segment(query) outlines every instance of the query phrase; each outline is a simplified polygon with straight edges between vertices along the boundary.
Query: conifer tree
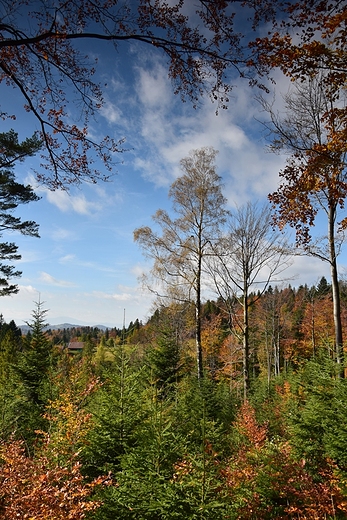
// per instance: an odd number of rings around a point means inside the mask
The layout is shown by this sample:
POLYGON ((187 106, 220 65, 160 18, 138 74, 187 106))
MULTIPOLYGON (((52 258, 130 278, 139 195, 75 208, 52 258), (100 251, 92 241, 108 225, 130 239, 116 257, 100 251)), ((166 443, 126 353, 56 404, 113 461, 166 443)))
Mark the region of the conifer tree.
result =
POLYGON ((45 384, 51 364, 51 345, 45 333, 45 328, 47 325, 45 318, 47 311, 42 308, 43 302, 40 301, 36 303, 36 308, 32 313, 33 321, 26 324, 30 327, 31 333, 30 342, 24 348, 22 360, 17 368, 18 371, 21 375, 29 399, 35 404, 40 405, 44 403, 46 399, 43 393, 45 384))
MULTIPOLYGON (((39 197, 34 193, 33 188, 29 185, 24 185, 16 181, 13 169, 16 163, 23 161, 27 157, 32 156, 40 150, 42 144, 35 134, 31 137, 20 143, 18 139, 18 135, 13 129, 5 133, 0 133, 0 238, 6 231, 17 231, 22 234, 35 237, 39 237, 38 230, 38 225, 32 221, 24 221, 19 217, 13 215, 14 210, 20 205, 39 200, 39 197)), ((21 275, 21 271, 16 271, 12 265, 2 263, 2 261, 11 261, 18 260, 22 257, 18 252, 18 247, 15 243, 5 242, 0 243, 0 296, 12 294, 18 292, 18 286, 10 282, 13 277, 17 277, 21 275)))
POLYGON ((105 335, 103 335, 96 349, 95 356, 94 355, 96 370, 96 372, 102 374, 103 370, 106 365, 106 358, 107 348, 106 339, 105 335))
POLYGON ((131 365, 131 353, 126 352, 124 346, 119 346, 115 352, 113 361, 102 370, 102 386, 95 395, 88 409, 92 413, 94 426, 89 435, 89 447, 85 451, 85 458, 88 471, 94 475, 119 469, 121 458, 126 451, 135 444, 137 428, 143 414, 142 407, 142 388, 143 382, 142 371, 131 365))
POLYGON ((18 362, 13 367, 21 399, 18 403, 18 412, 21 418, 19 429, 24 437, 28 439, 34 438, 34 431, 40 429, 45 429, 46 422, 43 417, 46 405, 51 396, 50 379, 50 372, 53 365, 52 352, 52 346, 45 332, 46 323, 45 318, 47 310, 43 309, 43 301, 36 302, 36 307, 32 313, 33 321, 27 323, 30 328, 31 335, 23 341, 23 349, 18 358, 18 362))
POLYGON ((22 343, 21 330, 18 328, 13 320, 8 324, 4 322, 0 315, 0 386, 2 383, 6 384, 12 365, 16 362, 22 343))
POLYGON ((21 400, 21 397, 18 391, 16 379, 13 368, 16 364, 20 355, 22 345, 21 336, 21 332, 12 320, 9 325, 2 321, 0 331, 0 437, 4 440, 9 438, 17 428, 17 425, 20 420, 17 407, 21 400))

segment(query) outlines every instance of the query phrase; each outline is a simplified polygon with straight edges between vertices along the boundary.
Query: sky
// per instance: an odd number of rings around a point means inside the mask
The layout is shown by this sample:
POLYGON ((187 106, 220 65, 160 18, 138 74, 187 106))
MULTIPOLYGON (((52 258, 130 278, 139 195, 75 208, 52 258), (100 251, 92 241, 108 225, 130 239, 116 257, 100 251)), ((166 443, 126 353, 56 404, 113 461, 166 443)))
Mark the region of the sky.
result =
MULTIPOLYGON (((52 191, 37 185, 32 172, 39 160, 34 157, 17 166, 15 172, 19 181, 32 184, 42 200, 19 208, 16 214, 26 220, 35 220, 40 226, 40 239, 13 234, 3 236, 4 240, 15 241, 23 258, 15 266, 24 273, 18 281, 20 289, 18 294, 0 299, 0 310, 6 321, 14 320, 18 326, 30 320, 36 302, 41 301, 49 324, 69 323, 118 327, 138 319, 144 323, 152 313, 152 295, 141 287, 138 277, 152 266, 133 239, 133 231, 139 227, 152 225, 151 216, 160 208, 172 211, 168 191, 173 181, 181 174, 180 160, 192 150, 210 145, 219 151, 216 160, 218 174, 222 176, 229 210, 251 201, 265 202, 269 193, 275 190, 279 182, 278 174, 286 159, 267 151, 264 129, 259 120, 264 117, 254 96, 259 92, 249 86, 247 80, 235 79, 229 108, 216 114, 216 106, 204 98, 197 110, 174 95, 165 61, 157 52, 131 44, 119 48, 117 53, 105 45, 93 44, 93 54, 98 56, 98 78, 107 85, 104 89, 105 105, 91 122, 90 132, 98 137, 107 134, 117 139, 124 137, 127 151, 120 155, 118 165, 110 182, 72 188, 70 192, 52 191)), ((329 264, 306 257, 295 257, 292 266, 285 272, 286 282, 295 287, 301 284, 316 284, 323 275, 329 279, 329 264)), ((21 140, 32 134, 37 123, 18 108, 18 97, 2 85, 0 91, 3 100, 6 95, 8 113, 14 108, 18 120, 1 122, 1 132, 14 127, 21 140)), ((277 103, 288 87, 284 79, 278 75, 276 86, 277 103)), ((316 233, 325 233, 323 223, 316 233)), ((340 271, 344 273, 344 262, 342 257, 340 271)))

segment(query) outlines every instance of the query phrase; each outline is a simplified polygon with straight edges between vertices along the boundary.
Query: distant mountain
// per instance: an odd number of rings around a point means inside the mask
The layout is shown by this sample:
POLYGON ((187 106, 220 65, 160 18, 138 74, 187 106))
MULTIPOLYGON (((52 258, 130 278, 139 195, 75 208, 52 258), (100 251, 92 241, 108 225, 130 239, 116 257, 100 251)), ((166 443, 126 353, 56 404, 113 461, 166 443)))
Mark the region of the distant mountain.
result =
MULTIPOLYGON (((51 327, 64 325, 66 324, 70 326, 97 326, 99 325, 94 325, 89 322, 82 321, 73 317, 69 316, 62 316, 50 317, 49 314, 46 318, 51 327)), ((105 324, 101 326, 111 328, 115 326, 116 325, 105 324)))
MULTIPOLYGON (((83 324, 85 325, 78 324, 64 323, 60 323, 62 324, 52 325, 49 324, 45 329, 56 330, 60 329, 61 330, 66 329, 77 328, 86 327, 97 328, 104 331, 107 329, 113 328, 103 325, 91 325, 83 324)), ((20 328, 22 332, 27 333, 30 329, 31 328, 27 325, 22 325, 18 327, 20 328)))
POLYGON ((47 329, 55 330, 60 329, 77 328, 86 327, 97 328, 104 331, 111 328, 104 325, 97 325, 83 324, 85 325, 78 324, 64 323, 60 323, 62 324, 52 325, 48 325, 47 329))

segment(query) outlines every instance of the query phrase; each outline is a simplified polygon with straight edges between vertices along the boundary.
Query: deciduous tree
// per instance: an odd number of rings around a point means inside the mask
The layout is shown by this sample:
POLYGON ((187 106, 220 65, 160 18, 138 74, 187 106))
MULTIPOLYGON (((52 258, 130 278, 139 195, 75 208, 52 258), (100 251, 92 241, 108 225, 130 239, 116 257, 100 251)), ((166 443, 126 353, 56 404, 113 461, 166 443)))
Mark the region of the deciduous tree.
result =
POLYGON ((93 511, 100 506, 100 503, 89 499, 95 487, 102 484, 106 479, 100 478, 90 483, 85 482, 81 472, 81 466, 77 461, 73 461, 71 467, 57 465, 53 466, 44 454, 37 458, 30 458, 25 453, 25 446, 23 441, 13 441, 7 443, 1 442, 0 447, 0 481, 1 485, 0 494, 0 512, 2 520, 11 520, 15 518, 30 518, 40 520, 51 518, 58 520, 68 519, 73 520, 80 520, 86 517, 88 511, 93 511))
POLYGON ((227 213, 225 208, 226 200, 221 191, 221 179, 217 174, 214 162, 217 152, 212 148, 204 148, 190 152, 189 156, 181 160, 181 167, 184 173, 172 185, 169 192, 169 196, 173 202, 173 209, 177 216, 173 221, 165 210, 158 210, 153 219, 162 232, 161 236, 148 227, 139 228, 134 231, 134 238, 140 245, 144 251, 154 262, 152 273, 156 279, 166 284, 166 289, 173 297, 194 301, 195 307, 195 329, 197 368, 198 378, 203 378, 203 365, 201 341, 201 291, 202 287, 203 263, 207 255, 211 255, 211 246, 216 240, 225 221, 227 213))
MULTIPOLYGON (((95 166, 89 152, 95 151, 108 169, 113 165, 114 153, 122 150, 122 139, 117 141, 107 136, 100 142, 94 141, 88 129, 89 119, 103 103, 102 87, 93 79, 95 63, 80 50, 79 41, 87 48, 91 41, 110 42, 118 49, 127 42, 135 42, 162 52, 168 62, 168 73, 173 82, 175 91, 197 103, 201 95, 206 92, 221 106, 226 106, 231 86, 228 76, 229 67, 244 76, 246 72, 246 59, 241 52, 241 33, 234 30, 234 16, 229 3, 224 0, 211 1, 201 0, 192 8, 189 0, 163 1, 138 0, 134 2, 107 0, 36 1, 32 0, 1 0, 2 18, 0 28, 0 82, 13 89, 23 102, 26 110, 35 116, 38 125, 39 137, 43 141, 46 153, 43 165, 46 169, 38 174, 39 179, 54 188, 88 180, 106 179, 108 174, 95 166), (77 119, 71 120, 70 100, 76 100, 81 109, 77 119)), ((5 112, 6 108, 2 108, 2 117, 15 116, 5 112)))
POLYGON ((313 477, 305 463, 305 460, 296 458, 294 450, 288 441, 270 437, 267 424, 259 424, 256 418, 255 409, 246 401, 240 409, 235 425, 234 433, 237 450, 235 455, 230 458, 230 463, 222 471, 236 518, 241 520, 252 518, 273 519, 304 518, 308 520, 333 516, 342 517, 346 514, 346 506, 338 477, 334 473, 334 464, 329 460, 323 461, 322 466, 317 468, 313 477))
MULTIPOLYGON (((294 3, 278 1, 273 3, 273 13, 276 12, 272 29, 265 37, 255 39, 249 44, 254 51, 253 59, 267 69, 279 68, 289 78, 300 81, 320 77, 321 87, 337 100, 342 90, 346 89, 347 70, 346 65, 346 39, 347 35, 345 22, 347 11, 345 3, 341 1, 333 2, 326 0, 312 0, 304 1, 300 0, 294 3)), ((345 121, 347 109, 345 105, 338 108, 334 108, 330 114, 335 116, 341 123, 345 121)), ((346 129, 341 126, 338 140, 335 143, 344 146, 346 129)))
POLYGON ((347 191, 346 164, 346 149, 336 145, 335 139, 340 131, 342 122, 333 115, 337 100, 324 86, 324 75, 314 79, 309 79, 296 85, 292 91, 285 96, 285 115, 281 117, 276 114, 269 105, 264 104, 272 119, 269 127, 273 133, 273 149, 288 152, 290 156, 285 167, 280 173, 282 181, 278 189, 269 196, 275 210, 275 221, 281 229, 287 224, 296 230, 296 244, 302 247, 304 253, 317 257, 329 263, 331 273, 336 350, 336 361, 341 364, 343 355, 342 348, 343 340, 337 258, 340 251, 343 235, 338 225, 339 210, 343 209, 347 191), (319 212, 325 214, 327 229, 326 237, 320 237, 314 242, 311 236, 311 230, 314 225, 319 212))
POLYGON ((243 308, 243 315, 236 327, 232 327, 232 331, 237 334, 241 330, 241 340, 243 347, 243 368, 244 398, 246 399, 250 384, 249 375, 250 350, 249 331, 249 313, 251 304, 255 302, 280 273, 287 267, 289 259, 285 236, 271 226, 271 209, 266 206, 260 207, 252 202, 238 209, 231 217, 228 232, 214 248, 215 256, 210 258, 209 272, 214 282, 215 289, 227 308, 231 318, 235 315, 234 310, 234 303, 238 302, 243 308), (253 290, 259 289, 257 295, 251 296, 250 292, 253 287, 253 290))

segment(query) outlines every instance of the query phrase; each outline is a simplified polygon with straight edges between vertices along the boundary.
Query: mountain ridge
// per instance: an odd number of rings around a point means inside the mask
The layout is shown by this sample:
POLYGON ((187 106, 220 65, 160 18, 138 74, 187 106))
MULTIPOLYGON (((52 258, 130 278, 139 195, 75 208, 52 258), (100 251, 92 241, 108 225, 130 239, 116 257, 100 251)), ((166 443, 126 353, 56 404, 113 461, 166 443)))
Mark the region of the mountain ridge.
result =
MULTIPOLYGON (((81 324, 76 324, 65 322, 64 323, 53 325, 48 324, 44 329, 45 330, 59 330, 77 328, 88 327, 93 328, 97 328, 104 331, 108 329, 113 328, 105 325, 97 324, 99 325, 81 324)), ((20 325, 19 327, 22 331, 23 332, 27 332, 31 329, 30 328, 29 326, 25 324, 26 325, 20 325)))

